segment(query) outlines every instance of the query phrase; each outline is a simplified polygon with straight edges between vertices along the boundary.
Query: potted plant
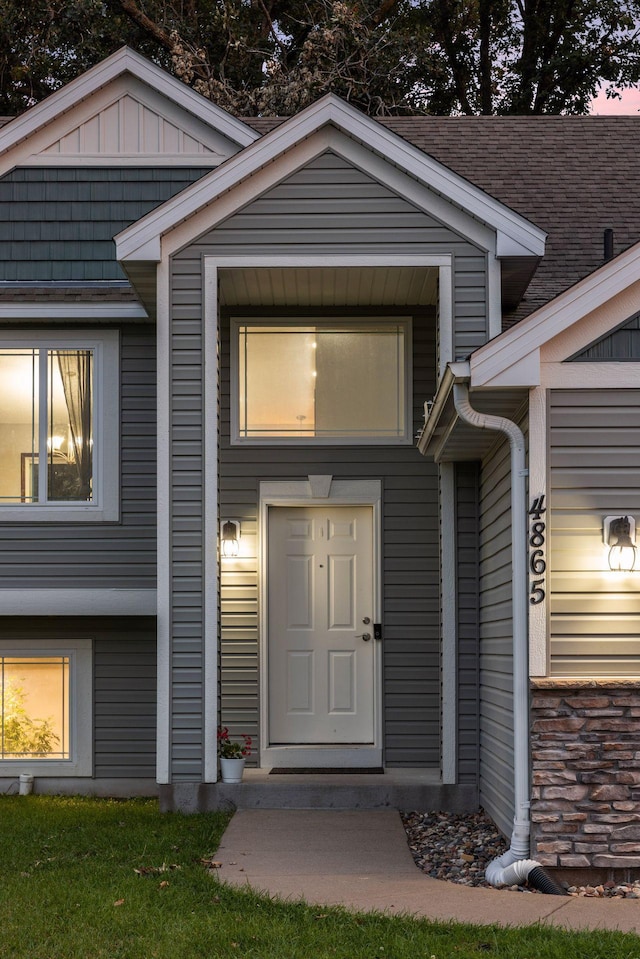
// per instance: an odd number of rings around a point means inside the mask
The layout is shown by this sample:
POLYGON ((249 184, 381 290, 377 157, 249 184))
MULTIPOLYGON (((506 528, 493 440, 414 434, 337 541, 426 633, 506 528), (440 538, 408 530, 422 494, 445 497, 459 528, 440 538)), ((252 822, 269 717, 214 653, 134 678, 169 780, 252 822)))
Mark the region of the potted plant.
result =
POLYGON ((228 727, 219 727, 217 735, 222 781, 226 783, 241 783, 243 775, 245 760, 251 754, 252 738, 245 734, 241 734, 242 743, 230 739, 228 727))

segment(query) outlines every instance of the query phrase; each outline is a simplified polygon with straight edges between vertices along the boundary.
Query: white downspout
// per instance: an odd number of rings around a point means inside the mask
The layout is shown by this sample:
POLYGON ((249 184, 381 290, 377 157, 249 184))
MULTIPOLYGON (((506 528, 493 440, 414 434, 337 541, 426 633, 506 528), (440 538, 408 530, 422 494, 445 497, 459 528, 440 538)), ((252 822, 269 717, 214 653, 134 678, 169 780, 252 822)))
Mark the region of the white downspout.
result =
POLYGON ((512 560, 513 674, 514 772, 514 792, 515 810, 513 831, 509 850, 490 864, 486 871, 486 879, 495 886, 525 881, 530 870, 540 865, 528 859, 530 847, 529 717, 528 634, 527 549, 527 510, 526 485, 528 472, 526 465, 524 435, 517 425, 504 417, 479 412, 471 407, 467 383, 456 382, 453 386, 453 397, 456 410, 461 419, 474 427, 501 432, 507 436, 510 446, 511 472, 512 560))

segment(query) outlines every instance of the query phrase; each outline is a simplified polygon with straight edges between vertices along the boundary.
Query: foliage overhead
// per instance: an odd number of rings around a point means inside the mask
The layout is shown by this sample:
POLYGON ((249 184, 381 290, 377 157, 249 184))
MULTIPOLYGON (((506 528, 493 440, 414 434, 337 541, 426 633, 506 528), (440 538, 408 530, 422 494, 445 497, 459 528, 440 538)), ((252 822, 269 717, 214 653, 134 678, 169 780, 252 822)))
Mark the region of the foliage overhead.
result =
POLYGON ((30 0, 0 0, 0 113, 13 114, 25 109, 126 43, 172 71, 178 77, 235 115, 289 115, 331 90, 373 115, 413 113, 474 114, 584 113, 601 83, 609 84, 609 93, 640 80, 640 0, 30 0))

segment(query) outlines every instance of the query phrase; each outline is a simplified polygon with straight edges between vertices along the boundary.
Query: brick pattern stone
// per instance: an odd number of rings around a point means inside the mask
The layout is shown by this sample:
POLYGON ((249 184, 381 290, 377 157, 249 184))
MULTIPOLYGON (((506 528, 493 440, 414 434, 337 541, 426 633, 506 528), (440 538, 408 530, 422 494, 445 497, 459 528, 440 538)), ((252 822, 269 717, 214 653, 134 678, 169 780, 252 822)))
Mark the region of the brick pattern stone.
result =
POLYGON ((558 684, 547 680, 548 688, 533 681, 532 708, 532 855, 545 866, 569 869, 581 868, 627 870, 640 868, 640 683, 595 681, 591 684, 564 679, 558 684))

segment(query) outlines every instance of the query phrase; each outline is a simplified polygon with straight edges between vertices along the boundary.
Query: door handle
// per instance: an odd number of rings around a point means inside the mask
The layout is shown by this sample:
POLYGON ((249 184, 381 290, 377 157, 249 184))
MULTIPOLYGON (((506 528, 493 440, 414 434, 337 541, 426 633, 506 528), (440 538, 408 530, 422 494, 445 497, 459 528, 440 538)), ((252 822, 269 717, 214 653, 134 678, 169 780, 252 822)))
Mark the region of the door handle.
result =
POLYGON ((366 633, 362 634, 362 640, 366 642, 370 641, 371 639, 371 634, 369 633, 366 633))

